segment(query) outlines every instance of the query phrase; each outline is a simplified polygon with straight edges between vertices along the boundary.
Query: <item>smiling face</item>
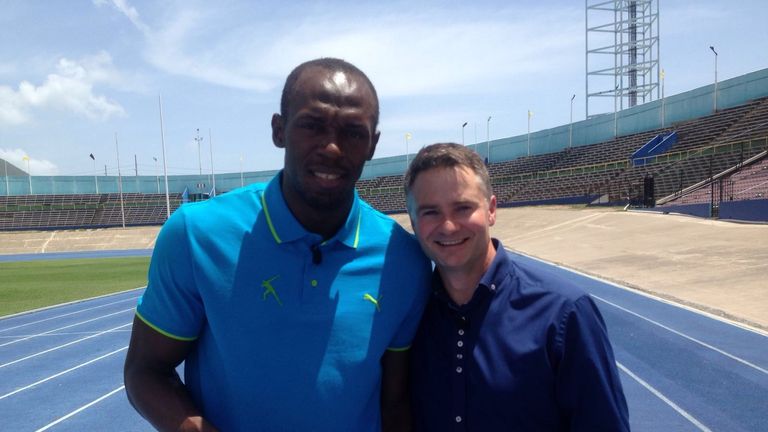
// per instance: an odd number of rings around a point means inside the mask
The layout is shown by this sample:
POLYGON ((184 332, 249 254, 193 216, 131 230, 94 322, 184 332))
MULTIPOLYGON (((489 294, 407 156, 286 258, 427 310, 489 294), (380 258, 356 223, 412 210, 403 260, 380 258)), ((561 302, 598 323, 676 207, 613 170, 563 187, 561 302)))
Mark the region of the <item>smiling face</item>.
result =
POLYGON ((336 213, 346 215, 352 203, 354 187, 361 174, 365 162, 372 158, 379 136, 375 125, 378 102, 372 89, 362 77, 353 73, 312 66, 303 70, 297 79, 288 97, 287 111, 284 115, 276 114, 272 118, 273 141, 276 146, 285 149, 285 161, 282 183, 282 190, 288 206, 299 220, 307 226, 305 219, 316 218, 318 214, 336 213))
POLYGON ((481 179, 468 167, 457 165, 456 166, 431 168, 418 173, 409 190, 408 197, 408 206, 413 228, 424 252, 433 260, 444 279, 454 274, 477 279, 486 271, 495 256, 495 250, 491 242, 490 227, 495 224, 496 212, 496 199, 493 195, 489 197, 481 179))

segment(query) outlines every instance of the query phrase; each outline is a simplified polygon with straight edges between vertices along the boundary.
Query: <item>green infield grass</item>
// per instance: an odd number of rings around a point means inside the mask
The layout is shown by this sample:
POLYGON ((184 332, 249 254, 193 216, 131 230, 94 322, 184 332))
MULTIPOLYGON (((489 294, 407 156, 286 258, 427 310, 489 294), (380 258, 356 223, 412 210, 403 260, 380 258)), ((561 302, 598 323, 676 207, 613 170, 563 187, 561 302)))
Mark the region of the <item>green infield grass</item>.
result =
POLYGON ((39 308, 145 286, 150 257, 126 257, 124 258, 68 259, 0 263, 0 316, 16 313, 39 308))

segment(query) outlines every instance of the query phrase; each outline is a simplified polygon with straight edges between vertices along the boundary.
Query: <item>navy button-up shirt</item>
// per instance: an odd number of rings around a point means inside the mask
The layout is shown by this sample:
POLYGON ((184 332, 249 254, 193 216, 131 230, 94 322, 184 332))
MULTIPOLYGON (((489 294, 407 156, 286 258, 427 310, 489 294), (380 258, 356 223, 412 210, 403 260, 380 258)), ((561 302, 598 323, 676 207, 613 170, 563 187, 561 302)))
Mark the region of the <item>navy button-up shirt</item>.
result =
POLYGON ((436 270, 433 279, 433 291, 412 348, 413 408, 417 431, 536 431, 629 431, 628 410, 604 322, 592 299, 568 279, 554 272, 547 272, 513 260, 498 240, 493 239, 497 254, 469 302, 459 307, 449 298, 436 270))

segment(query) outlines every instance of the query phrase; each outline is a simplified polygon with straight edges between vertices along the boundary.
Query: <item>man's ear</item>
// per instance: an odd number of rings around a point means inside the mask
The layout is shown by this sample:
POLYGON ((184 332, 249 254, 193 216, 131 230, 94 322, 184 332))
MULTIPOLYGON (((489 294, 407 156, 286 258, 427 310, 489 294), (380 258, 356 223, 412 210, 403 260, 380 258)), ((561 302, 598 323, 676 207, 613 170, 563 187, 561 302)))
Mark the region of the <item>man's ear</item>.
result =
POLYGON ((489 202, 489 226, 493 226, 495 224, 496 218, 497 200, 495 195, 491 195, 489 202))
POLYGON ((376 147, 380 137, 380 131, 377 130, 372 137, 371 142, 371 146, 370 151, 368 155, 367 160, 371 161, 373 157, 375 152, 376 147))
POLYGON ((273 143, 276 147, 281 148, 285 148, 284 137, 284 123, 283 119, 281 115, 275 112, 272 117, 271 123, 272 131, 272 137, 273 143))

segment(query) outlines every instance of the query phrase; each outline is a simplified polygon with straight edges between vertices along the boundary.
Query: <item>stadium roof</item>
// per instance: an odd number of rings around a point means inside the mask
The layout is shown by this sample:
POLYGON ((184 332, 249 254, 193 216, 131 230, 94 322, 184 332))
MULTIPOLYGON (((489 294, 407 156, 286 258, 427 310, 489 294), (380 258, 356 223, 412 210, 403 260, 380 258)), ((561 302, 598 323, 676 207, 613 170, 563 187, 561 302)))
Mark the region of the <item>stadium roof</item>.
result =
POLYGON ((11 163, 1 158, 0 159, 0 176, 24 176, 28 175, 26 172, 20 169, 11 163), (7 168, 7 174, 6 171, 6 166, 7 168))

